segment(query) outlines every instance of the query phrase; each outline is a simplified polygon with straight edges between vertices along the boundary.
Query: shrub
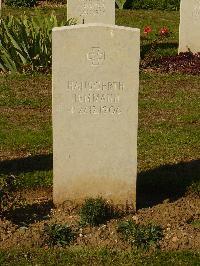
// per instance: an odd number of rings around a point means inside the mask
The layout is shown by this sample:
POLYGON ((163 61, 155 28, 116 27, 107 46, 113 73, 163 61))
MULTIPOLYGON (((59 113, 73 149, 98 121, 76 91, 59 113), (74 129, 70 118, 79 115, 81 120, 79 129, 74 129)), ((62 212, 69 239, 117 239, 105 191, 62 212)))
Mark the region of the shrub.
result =
POLYGON ((89 198, 85 200, 85 202, 82 206, 80 210, 80 222, 82 225, 86 225, 88 224, 92 226, 97 226, 106 222, 111 219, 120 215, 119 211, 115 210, 114 209, 111 205, 106 202, 106 200, 100 197, 94 199, 93 198, 89 198))
POLYGON ((159 242, 162 238, 163 236, 163 232, 161 227, 160 226, 152 225, 153 224, 145 225, 140 225, 130 220, 128 221, 124 221, 120 223, 119 223, 117 231, 122 234, 123 238, 129 243, 132 245, 130 246, 135 246, 138 248, 149 248, 150 245, 154 245, 159 246, 159 242))
POLYGON ((15 18, 12 16, 8 16, 7 18, 0 20, 0 70, 7 72, 14 72, 37 71, 48 71, 51 66, 52 50, 52 43, 51 36, 53 27, 68 25, 73 22, 70 20, 62 23, 58 23, 56 16, 52 14, 50 17, 44 17, 38 13, 37 15, 31 18, 28 18, 24 15, 19 18, 15 18))
POLYGON ((132 8, 135 9, 151 9, 168 10, 179 10, 180 6, 180 0, 133 0, 132 3, 132 8))
POLYGON ((74 241, 76 234, 67 224, 52 224, 50 225, 45 225, 44 230, 45 239, 47 244, 51 246, 57 245, 60 246, 68 245, 73 241, 74 241))
POLYGON ((38 0, 6 0, 5 3, 6 5, 16 7, 34 7, 36 5, 36 1, 38 0))

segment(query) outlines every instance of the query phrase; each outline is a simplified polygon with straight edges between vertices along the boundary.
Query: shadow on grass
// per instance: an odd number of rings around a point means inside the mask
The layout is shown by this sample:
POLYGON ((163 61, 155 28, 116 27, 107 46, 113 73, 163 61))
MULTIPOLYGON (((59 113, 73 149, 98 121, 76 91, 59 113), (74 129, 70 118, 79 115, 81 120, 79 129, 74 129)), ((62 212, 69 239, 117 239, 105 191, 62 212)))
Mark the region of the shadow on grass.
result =
POLYGON ((177 50, 178 48, 178 43, 172 43, 174 42, 168 43, 170 42, 165 42, 163 43, 159 43, 151 44, 153 43, 144 44, 142 45, 141 50, 141 58, 144 59, 144 58, 149 52, 150 50, 151 52, 152 48, 155 53, 157 50, 164 50, 168 49, 177 50))
POLYGON ((27 226, 33 223, 44 220, 48 220, 50 212, 53 207, 53 203, 52 201, 48 201, 48 202, 39 203, 29 204, 25 206, 16 208, 16 209, 5 212, 3 215, 5 217, 13 223, 19 226, 27 226))
MULTIPOLYGON (((195 160, 187 162, 182 162, 177 164, 171 165, 166 165, 153 169, 138 173, 137 184, 137 208, 150 207, 163 202, 166 198, 172 201, 176 200, 182 196, 187 192, 189 186, 195 182, 200 182, 200 160, 195 160)), ((43 171, 52 170, 53 164, 52 154, 47 155, 40 155, 24 158, 7 161, 0 162, 0 174, 8 175, 13 174, 18 174, 45 170, 43 171)))
POLYGON ((37 171, 41 171, 46 170, 44 171, 52 170, 53 166, 53 155, 51 154, 47 154, 49 155, 37 155, 24 158, 17 159, 11 160, 7 160, 0 162, 0 174, 10 175, 11 174, 17 174, 30 172, 37 171))
POLYGON ((170 201, 174 201, 183 196, 187 191, 190 186, 195 182, 200 182, 200 160, 194 160, 189 162, 182 162, 177 164, 171 165, 166 165, 150 170, 145 171, 138 174, 137 181, 137 208, 151 207, 162 202, 167 199, 170 201))

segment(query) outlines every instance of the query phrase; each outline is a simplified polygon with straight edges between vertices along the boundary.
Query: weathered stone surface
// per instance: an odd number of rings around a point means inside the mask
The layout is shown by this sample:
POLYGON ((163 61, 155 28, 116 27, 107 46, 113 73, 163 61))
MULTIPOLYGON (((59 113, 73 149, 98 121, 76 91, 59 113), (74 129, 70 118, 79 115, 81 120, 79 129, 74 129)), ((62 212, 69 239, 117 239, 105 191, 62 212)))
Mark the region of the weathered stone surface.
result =
POLYGON ((179 53, 181 52, 185 52, 190 51, 194 53, 200 52, 200 28, 199 30, 200 24, 200 0, 181 0, 180 19, 180 26, 179 49, 179 53))
POLYGON ((68 0, 67 5, 67 17, 68 19, 73 18, 75 18, 78 24, 95 23, 115 24, 115 0, 68 0))
POLYGON ((127 202, 135 207, 136 187, 137 157, 138 98, 139 76, 139 56, 140 44, 139 37, 140 33, 138 29, 129 28, 99 24, 89 24, 57 28, 53 29, 53 146, 54 168, 54 203, 60 203, 66 200, 81 200, 87 197, 102 196, 111 200, 116 204, 123 204, 127 202))

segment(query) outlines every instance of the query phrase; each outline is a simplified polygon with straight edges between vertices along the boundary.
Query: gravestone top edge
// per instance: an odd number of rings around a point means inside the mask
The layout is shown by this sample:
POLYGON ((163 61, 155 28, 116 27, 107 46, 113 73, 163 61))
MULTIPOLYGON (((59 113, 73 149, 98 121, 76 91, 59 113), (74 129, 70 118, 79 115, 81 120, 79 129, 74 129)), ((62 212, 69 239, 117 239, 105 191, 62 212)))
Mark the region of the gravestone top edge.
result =
POLYGON ((69 0, 67 4, 67 17, 68 19, 75 18, 78 24, 82 24, 83 20, 86 23, 102 23, 114 25, 115 23, 115 0, 69 0))
POLYGON ((116 29, 120 30, 136 32, 140 33, 140 29, 139 28, 135 28, 122 26, 114 25, 99 23, 89 23, 85 24, 82 24, 67 26, 58 27, 54 27, 52 30, 53 32, 58 31, 63 31, 67 29, 68 30, 83 28, 99 27, 103 28, 116 29))

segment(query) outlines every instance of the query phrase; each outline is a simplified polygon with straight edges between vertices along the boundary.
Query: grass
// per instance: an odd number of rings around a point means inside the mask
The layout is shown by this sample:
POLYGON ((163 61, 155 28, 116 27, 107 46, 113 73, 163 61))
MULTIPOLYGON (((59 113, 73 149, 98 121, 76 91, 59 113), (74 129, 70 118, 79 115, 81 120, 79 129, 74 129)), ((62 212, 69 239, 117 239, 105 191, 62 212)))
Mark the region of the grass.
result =
POLYGON ((167 253, 156 252, 152 254, 145 254, 144 252, 112 251, 108 249, 93 250, 83 249, 78 248, 73 250, 69 248, 64 250, 58 250, 50 249, 45 251, 44 249, 19 250, 1 251, 0 254, 0 265, 6 265, 4 266, 14 265, 18 265, 22 266, 29 265, 43 265, 48 266, 53 265, 167 265, 174 266, 179 265, 186 266, 195 266, 199 265, 200 253, 196 252, 182 251, 184 252, 165 252, 167 253))
POLYGON ((1 149, 4 149, 4 152, 10 150, 17 149, 22 151, 29 150, 29 153, 35 152, 44 148, 51 147, 52 140, 51 125, 51 92, 50 88, 51 84, 50 76, 24 76, 16 75, 14 76, 1 76, 0 81, 0 102, 1 114, 0 123, 2 126, 0 132, 0 141, 1 149))
MULTIPOLYGON (((141 53, 142 57, 146 55, 146 50, 150 49, 152 45, 151 42, 156 39, 158 39, 158 34, 159 30, 163 27, 167 27, 171 33, 169 38, 163 40, 156 43, 154 49, 154 56, 158 57, 161 55, 173 55, 177 54, 179 29, 179 12, 175 11, 171 11, 147 10, 120 10, 116 9, 116 25, 120 25, 130 27, 140 28, 142 34, 143 36, 143 30, 145 26, 151 26, 153 31, 149 36, 148 40, 142 41, 142 46, 141 53)), ((58 19, 58 21, 65 21, 67 17, 67 8, 64 6, 52 8, 51 7, 37 8, 21 8, 17 9, 15 8, 5 7, 2 12, 2 18, 10 14, 16 17, 22 14, 26 14, 28 16, 35 16, 39 11, 43 16, 47 16, 54 12, 58 19)))
MULTIPOLYGON (((178 37, 179 13, 178 11, 172 11, 146 10, 120 10, 116 9, 116 25, 120 25, 130 27, 137 27, 143 29, 147 25, 151 25, 153 29, 157 32, 160 28, 164 26, 168 26, 170 30, 174 32, 174 37, 178 37)), ((55 7, 52 9, 51 7, 37 8, 22 8, 16 9, 18 8, 5 7, 2 11, 2 16, 4 17, 10 14, 14 16, 20 16, 21 14, 25 14, 28 16, 32 16, 36 14, 36 12, 40 12, 44 15, 48 15, 54 12, 58 19, 63 20, 67 17, 67 8, 64 6, 61 7, 55 7)))
MULTIPOLYGON (((199 159, 200 155, 199 144, 200 129, 199 124, 200 119, 199 92, 200 77, 188 75, 149 73, 141 71, 140 76, 139 118, 138 153, 138 207, 146 207, 152 204, 160 203, 167 198, 175 199, 183 195, 189 190, 191 194, 200 195, 200 168, 199 159)), ((4 179, 11 174, 16 176, 16 185, 18 189, 39 187, 43 186, 47 187, 52 186, 52 134, 51 111, 51 76, 39 74, 27 75, 0 75, 0 178, 4 179)), ((155 252, 151 254, 142 252, 116 251, 107 249, 99 250, 72 249, 60 250, 48 249, 50 250, 40 249, 21 250, 13 249, 6 251, 0 251, 0 265, 106 265, 162 265, 187 265, 199 265, 200 254, 196 252, 155 252)), ((172 33, 165 43, 156 47, 157 54, 177 54, 179 12, 147 11, 140 11, 116 10, 116 24, 132 27, 138 27, 142 30, 147 25, 151 25, 153 29, 150 39, 154 40, 159 29, 163 26, 167 26, 172 33)), ((8 13, 18 16, 24 12, 30 16, 35 15, 35 9, 21 9, 5 8, 2 13, 5 17, 8 13)), ((66 18, 66 7, 61 7, 53 9, 60 20, 66 18)), ((52 8, 45 8, 40 10, 44 15, 48 15, 52 12, 52 8)), ((199 228, 199 221, 195 220, 192 225, 199 228)))
POLYGON ((198 137, 200 133, 200 130, 198 126, 200 118, 198 100, 200 78, 187 75, 149 74, 143 73, 141 76, 140 96, 139 105, 139 137, 138 141, 139 149, 139 169, 143 170, 148 168, 150 166, 156 167, 159 165, 168 163, 175 163, 182 161, 194 159, 199 157, 199 142, 198 137))
MULTIPOLYGON (((173 34, 170 41, 174 41, 174 40, 178 41, 178 37, 179 15, 179 11, 171 11, 149 10, 120 10, 116 9, 116 25, 120 25, 128 27, 137 27, 143 30, 144 27, 151 24, 153 31, 155 37, 155 33, 158 33, 159 29, 164 26, 167 26, 173 34)), ((53 12, 57 16, 59 20, 65 20, 67 16, 67 8, 64 6, 60 7, 56 7, 52 8, 51 7, 37 8, 20 8, 18 9, 9 7, 5 7, 2 12, 2 16, 4 17, 10 14, 14 16, 20 16, 21 14, 25 14, 28 16, 34 16, 38 12, 42 13, 42 14, 47 16, 53 12)))
MULTIPOLYGON (((196 160, 200 156, 199 147, 199 138, 200 132, 199 121, 200 115, 198 102, 198 98, 200 77, 187 75, 173 74, 157 74, 141 72, 140 79, 139 114, 138 157, 138 170, 141 183, 147 182, 148 185, 150 179, 142 177, 151 175, 151 180, 155 181, 152 174, 152 169, 156 169, 165 165, 174 166, 170 171, 167 167, 166 171, 158 170, 160 174, 160 185, 163 177, 163 189, 167 181, 174 179, 174 175, 181 176, 177 183, 187 190, 184 184, 190 185, 193 180, 197 182, 193 187, 193 191, 197 188, 199 180, 198 167, 189 171, 187 175, 185 169, 180 173, 177 165, 181 162, 187 162, 190 169, 189 162, 196 160), (185 184, 183 179, 187 179, 185 184)), ((14 76, 0 76, 0 107, 1 111, 0 126, 0 145, 1 171, 0 175, 2 178, 9 174, 14 174, 19 178, 18 187, 45 186, 52 184, 52 159, 47 155, 52 153, 51 99, 51 77, 44 75, 16 75, 14 76), (6 162, 6 160, 11 158, 28 157, 28 159, 22 159, 6 162), (40 155, 37 159, 34 157, 40 155)))
POLYGON ((6 6, 2 11, 2 17, 4 17, 10 14, 10 15, 17 16, 17 17, 21 15, 21 14, 25 14, 28 16, 34 16, 38 12, 42 13, 43 15, 47 15, 47 16, 53 12, 54 12, 56 16, 58 16, 59 19, 62 20, 66 19, 67 15, 67 9, 64 7, 55 7, 52 9, 51 7, 35 8, 16 8, 8 7, 6 6))

